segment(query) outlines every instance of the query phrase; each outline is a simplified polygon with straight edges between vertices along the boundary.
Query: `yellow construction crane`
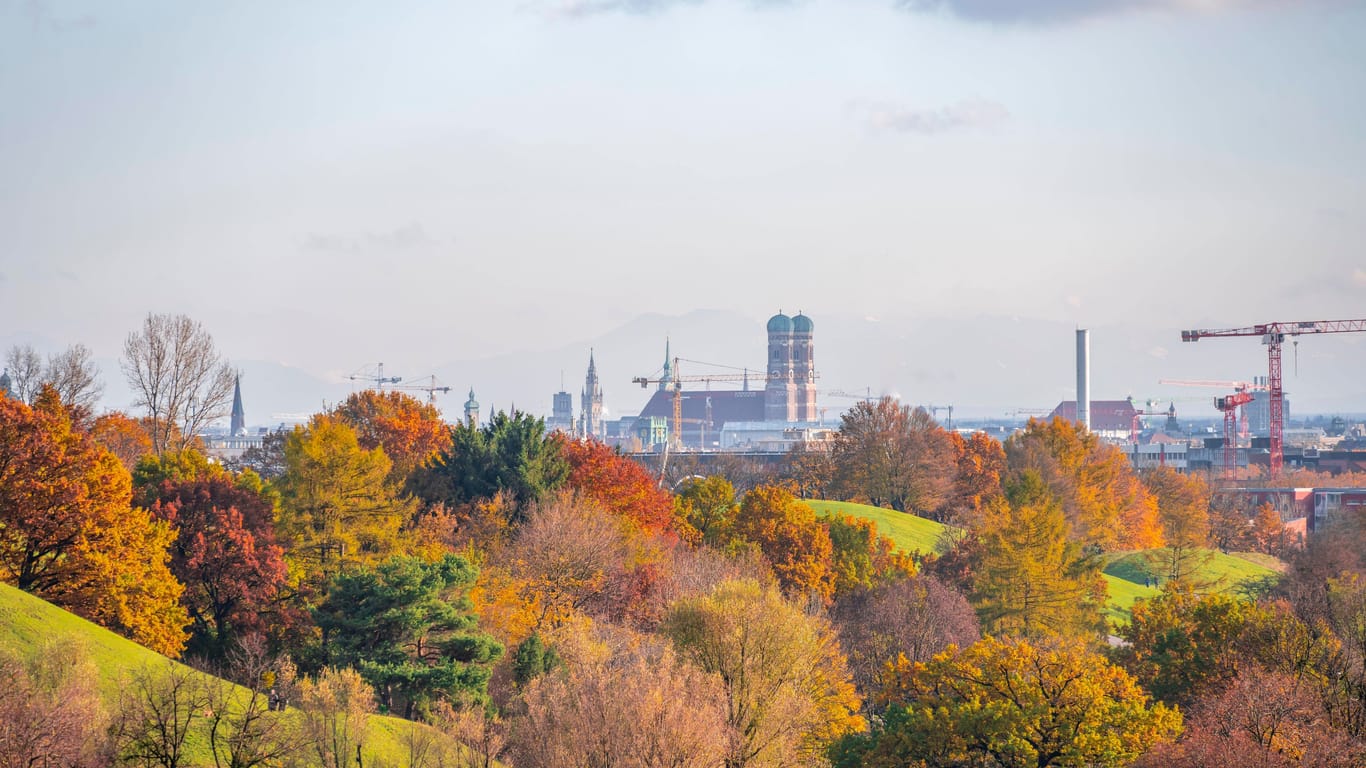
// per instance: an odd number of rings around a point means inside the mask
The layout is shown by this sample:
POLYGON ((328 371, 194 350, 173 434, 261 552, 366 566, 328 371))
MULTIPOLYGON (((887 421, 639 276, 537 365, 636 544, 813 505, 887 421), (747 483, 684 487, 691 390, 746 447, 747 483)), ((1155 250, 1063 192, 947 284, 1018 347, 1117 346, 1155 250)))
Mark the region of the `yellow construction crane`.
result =
POLYGON ((640 384, 642 388, 647 388, 651 385, 672 384, 672 415, 669 438, 666 444, 666 450, 680 451, 682 447, 682 384, 688 383, 733 382, 746 382, 750 379, 748 372, 735 374, 712 374, 692 376, 682 376, 679 372, 680 358, 674 357, 671 375, 662 378, 634 377, 631 382, 640 384))

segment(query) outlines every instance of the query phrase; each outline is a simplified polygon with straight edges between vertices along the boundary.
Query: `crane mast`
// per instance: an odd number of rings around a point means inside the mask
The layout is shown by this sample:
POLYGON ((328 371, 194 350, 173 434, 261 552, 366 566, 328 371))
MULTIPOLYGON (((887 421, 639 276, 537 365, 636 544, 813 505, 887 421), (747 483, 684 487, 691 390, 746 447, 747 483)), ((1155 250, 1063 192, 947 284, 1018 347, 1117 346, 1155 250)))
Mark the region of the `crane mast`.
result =
POLYGON ((1366 331, 1366 319, 1355 320, 1276 322, 1238 328, 1190 330, 1182 331, 1182 342, 1196 342, 1204 338, 1220 338, 1260 336, 1268 352, 1268 373, 1270 448, 1269 467, 1272 478, 1280 475, 1283 466, 1284 402, 1282 367, 1282 345, 1286 336, 1296 336, 1310 334, 1360 332, 1366 331))

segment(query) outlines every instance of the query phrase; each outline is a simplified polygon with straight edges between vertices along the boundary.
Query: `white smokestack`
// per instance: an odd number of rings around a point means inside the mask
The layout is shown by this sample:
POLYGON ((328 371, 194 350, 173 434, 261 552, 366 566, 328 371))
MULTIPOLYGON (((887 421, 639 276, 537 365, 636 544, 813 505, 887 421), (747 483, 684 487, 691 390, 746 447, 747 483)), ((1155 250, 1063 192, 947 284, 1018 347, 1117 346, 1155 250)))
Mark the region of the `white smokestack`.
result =
POLYGON ((1089 330, 1079 328, 1076 332, 1076 362, 1077 392, 1076 417, 1089 431, 1091 427, 1090 409, 1089 330))

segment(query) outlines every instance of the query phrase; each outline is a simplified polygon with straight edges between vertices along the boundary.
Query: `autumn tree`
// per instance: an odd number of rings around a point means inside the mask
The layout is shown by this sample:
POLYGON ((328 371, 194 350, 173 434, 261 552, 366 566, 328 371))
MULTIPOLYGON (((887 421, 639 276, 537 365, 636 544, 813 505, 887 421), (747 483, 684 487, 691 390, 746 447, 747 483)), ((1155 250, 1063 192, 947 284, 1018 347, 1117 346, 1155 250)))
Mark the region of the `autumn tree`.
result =
POLYGON ((950 645, 967 646, 981 637, 976 616, 965 597, 929 575, 892 580, 865 590, 859 590, 838 598, 830 613, 849 663, 854 682, 867 701, 879 690, 887 663, 902 657, 912 662, 927 661, 950 645))
POLYGON ((731 527, 732 536, 740 540, 755 545, 770 565, 784 591, 791 595, 814 594, 827 601, 833 596, 835 585, 835 574, 832 567, 833 546, 828 528, 817 519, 814 512, 784 489, 774 486, 759 486, 745 495, 731 527))
POLYGON ((952 491, 955 468, 955 456, 951 438, 924 409, 900 405, 890 396, 876 402, 860 401, 843 415, 832 452, 835 469, 835 488, 845 499, 865 500, 876 506, 886 506, 901 511, 930 511, 939 507, 952 491))
POLYGON ((1170 467, 1159 467, 1144 472, 1141 477, 1144 485, 1155 499, 1166 548, 1155 554, 1157 562, 1167 580, 1187 580, 1213 556, 1204 548, 1208 545, 1210 491, 1207 483, 1198 475, 1179 473, 1170 467))
POLYGON ((99 379, 99 370, 93 361, 91 350, 82 344, 73 344, 63 351, 49 356, 43 372, 42 383, 52 386, 61 400, 72 412, 74 420, 83 424, 89 421, 105 389, 99 379))
POLYGON ((1216 493, 1212 496, 1209 514, 1209 544, 1223 552, 1246 551, 1255 547, 1256 543, 1252 523, 1254 510, 1250 508, 1246 498, 1234 493, 1216 493))
POLYGON ((306 426, 296 427, 287 437, 285 447, 286 472, 274 483, 282 498, 277 531, 291 561, 302 566, 306 581, 319 587, 327 575, 348 567, 373 565, 400 551, 399 529, 412 515, 412 504, 398 498, 387 480, 392 466, 381 448, 361 449, 354 429, 334 417, 318 414, 306 426))
POLYGON ((569 475, 569 466, 562 454, 562 441, 546 433, 543 420, 521 413, 508 414, 500 412, 482 427, 459 424, 451 431, 452 443, 414 476, 408 487, 427 503, 443 503, 452 508, 505 492, 515 500, 513 524, 522 522, 522 515, 530 505, 562 487, 569 475))
POLYGON ((664 631, 682 657, 721 680, 725 695, 725 721, 737 737, 725 764, 730 768, 795 765, 815 759, 834 740, 863 728, 864 723, 856 714, 859 704, 833 629, 824 619, 808 615, 786 601, 779 592, 752 581, 725 581, 708 596, 679 600, 664 623, 664 631))
POLYGON ((722 685, 717 678, 680 661, 672 651, 646 646, 615 659, 590 662, 531 681, 525 692, 523 714, 514 723, 509 750, 517 765, 534 765, 543 768, 575 768, 593 765, 611 765, 623 768, 720 768, 725 762, 732 735, 727 725, 722 685))
POLYGON ((484 703, 491 665, 503 654, 502 646, 479 630, 464 593, 477 577, 477 569, 462 557, 449 554, 434 563, 408 557, 394 557, 376 566, 337 574, 325 600, 314 610, 328 664, 357 668, 368 683, 377 690, 386 708, 412 718, 440 697, 463 702, 484 703))
POLYGON ((333 410, 334 415, 356 430, 359 445, 367 451, 380 446, 392 462, 390 480, 401 486, 412 473, 451 445, 451 429, 442 419, 440 412, 434 405, 425 403, 403 392, 367 390, 351 395, 333 410))
POLYGON ((560 452, 569 465, 567 487, 600 507, 649 531, 660 532, 672 529, 674 504, 672 496, 660 489, 654 478, 639 464, 622 455, 619 451, 595 440, 573 440, 557 435, 561 445, 560 452))
POLYGON ((1366 745, 1337 726, 1325 705, 1322 689, 1311 681, 1281 672, 1270 672, 1255 666, 1242 671, 1230 684, 1201 699, 1192 707, 1186 732, 1179 742, 1159 745, 1135 764, 1141 768, 1244 768, 1251 765, 1261 768, 1352 768, 1366 764, 1366 745))
POLYGON ((1099 562, 1083 554, 1080 546, 1067 538, 1067 525, 1061 508, 1044 482, 1031 471, 1009 484, 1005 498, 992 503, 984 513, 980 532, 982 554, 973 597, 985 631, 994 634, 1004 633, 1031 638, 1062 635, 1095 635, 1105 626, 1100 611, 1106 600, 1106 585, 1099 574, 1099 562))
POLYGON ((25 656, 6 648, 0 650, 0 728, 0 766, 19 768, 53 765, 74 768, 95 768, 104 762, 105 730, 109 717, 100 697, 98 686, 98 671, 85 648, 70 642, 56 641, 44 644, 25 656))
POLYGON ((728 538, 730 525, 737 506, 735 487, 724 477, 718 474, 686 480, 679 489, 675 499, 678 527, 689 540, 704 542, 713 545, 720 545, 728 538))
POLYGON ((181 598, 193 623, 189 650, 192 654, 221 659, 243 636, 264 631, 287 576, 282 550, 274 541, 274 503, 251 486, 254 476, 246 475, 239 481, 220 473, 203 479, 176 482, 164 481, 155 491, 157 497, 151 512, 178 530, 171 548, 171 570, 186 588, 181 598))
POLYGON ((875 585, 906 578, 916 573, 916 566, 910 555, 897 551, 894 540, 879 534, 873 521, 844 515, 835 515, 822 520, 828 532, 832 547, 831 568, 834 579, 834 597, 869 588, 875 585))
POLYGON ((259 443, 248 448, 238 457, 224 461, 224 466, 234 472, 240 472, 248 468, 267 481, 273 481, 279 478, 286 470, 284 447, 288 433, 281 429, 266 434, 259 443))
POLYGON ((1154 745, 1174 739, 1182 727, 1180 713, 1160 703, 1150 704, 1148 696, 1128 674, 1091 651, 1081 639, 1056 640, 1040 646, 1025 640, 987 637, 963 649, 951 647, 928 662, 898 661, 893 671, 895 680, 885 693, 893 705, 867 736, 850 736, 832 752, 834 765, 876 768, 910 765, 970 765, 985 768, 1046 768, 1050 766, 1126 766, 1154 745))
POLYGON ((1162 535, 1155 502, 1133 471, 1125 454, 1116 447, 1102 443, 1095 434, 1080 429, 1079 425, 1059 418, 1050 421, 1030 420, 1025 429, 1008 438, 1004 445, 1008 466, 1013 474, 1032 471, 1045 481, 1054 497, 1061 503, 1071 538, 1106 551, 1130 549, 1149 549, 1162 545, 1162 535))
POLYGON ((955 431, 948 434, 953 444, 956 461, 952 490, 939 516, 951 522, 970 520, 980 513, 985 505, 1003 493, 1003 481, 1007 471, 1005 452, 1001 443, 983 432, 976 432, 966 439, 955 431))
POLYGON ((368 729, 370 716, 375 710, 375 692, 355 670, 330 668, 323 669, 315 679, 303 681, 300 686, 303 729, 306 743, 311 744, 323 768, 350 768, 353 762, 363 763, 362 752, 368 729))
POLYGON ((1209 689, 1225 683, 1237 674, 1240 659, 1239 643, 1255 610, 1250 603, 1220 594, 1198 594, 1187 584, 1169 582, 1162 594, 1152 599, 1140 599, 1131 607, 1131 620, 1116 631, 1128 644, 1114 652, 1116 659, 1158 699, 1171 703, 1187 704, 1209 689))
POLYGON ((167 567, 166 548, 174 536, 173 530, 141 509, 130 507, 132 494, 129 474, 114 456, 72 428, 70 416, 50 386, 43 387, 31 408, 15 400, 0 399, 0 578, 163 653, 176 655, 183 645, 186 614, 177 604, 182 588, 167 567))
POLYGON ((801 442, 794 446, 789 453, 789 461, 783 478, 793 483, 797 495, 801 498, 827 499, 835 485, 836 467, 828 444, 801 442))
POLYGON ((143 457, 152 452, 151 437, 138 421, 121 412, 115 411, 99 415, 93 422, 89 431, 92 439, 117 457, 127 470, 131 471, 143 457))
POLYGON ((149 314, 139 329, 129 334, 125 342, 121 367, 136 398, 136 406, 145 409, 150 421, 150 433, 154 450, 158 455, 170 448, 182 448, 209 423, 228 414, 234 386, 234 371, 221 357, 209 333, 197 322, 184 315, 149 314))
POLYGON ((210 669, 211 674, 203 678, 205 708, 200 730, 217 768, 254 768, 288 762, 298 754, 303 746, 296 720, 275 710, 272 698, 290 682, 282 679, 282 664, 268 653, 265 642, 259 634, 242 637, 228 652, 222 665, 210 669))

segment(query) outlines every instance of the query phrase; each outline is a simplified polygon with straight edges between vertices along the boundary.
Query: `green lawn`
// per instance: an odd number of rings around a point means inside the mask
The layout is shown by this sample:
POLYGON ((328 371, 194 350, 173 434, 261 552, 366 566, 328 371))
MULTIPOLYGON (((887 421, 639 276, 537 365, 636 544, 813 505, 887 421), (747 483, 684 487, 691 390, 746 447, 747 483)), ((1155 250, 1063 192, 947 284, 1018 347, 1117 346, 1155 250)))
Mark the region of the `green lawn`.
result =
POLYGON ((937 522, 906 513, 898 512, 894 510, 849 502, 807 500, 806 504, 814 509, 819 516, 846 515, 869 520, 875 523, 880 534, 890 537, 903 552, 934 552, 936 543, 946 526, 937 522))
MULTIPOLYGON (((857 517, 873 521, 880 533, 892 539, 901 550, 909 552, 933 552, 940 535, 948 526, 921 517, 888 509, 848 502, 805 501, 820 516, 839 514, 857 517)), ((1133 602, 1140 597, 1149 598, 1161 593, 1158 588, 1145 586, 1145 577, 1157 572, 1141 551, 1107 554, 1103 574, 1107 583, 1109 596, 1107 611, 1112 619, 1124 621, 1133 602)), ((1283 570, 1284 565, 1274 557, 1253 553, 1225 554, 1209 549, 1208 560, 1197 570, 1197 581, 1215 590, 1235 590, 1242 584, 1264 578, 1283 570)))
MULTIPOLYGON (((88 649, 89 656, 99 670, 101 691, 107 705, 112 709, 117 701, 121 682, 127 675, 149 665, 166 664, 165 658, 109 631, 8 585, 0 584, 0 647, 12 649, 22 654, 33 652, 52 640, 74 638, 88 649)), ((367 764, 406 765, 406 753, 401 736, 414 726, 411 722, 391 717, 372 717, 366 742, 367 764)), ((189 766, 213 766, 212 758, 204 741, 191 739, 188 743, 189 766)), ((289 716, 298 717, 297 710, 291 710, 289 716)))

